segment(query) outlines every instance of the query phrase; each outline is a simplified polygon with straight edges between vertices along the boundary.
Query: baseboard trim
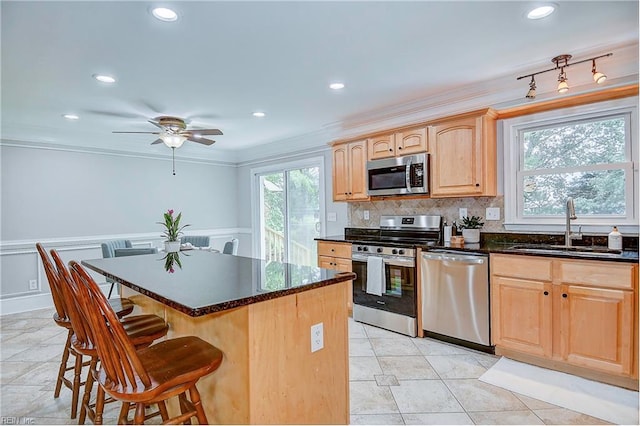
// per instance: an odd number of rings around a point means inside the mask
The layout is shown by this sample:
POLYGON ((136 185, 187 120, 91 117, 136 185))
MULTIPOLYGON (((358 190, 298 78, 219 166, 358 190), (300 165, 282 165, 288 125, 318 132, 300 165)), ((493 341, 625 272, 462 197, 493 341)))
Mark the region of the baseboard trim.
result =
MULTIPOLYGON (((40 293, 31 295, 15 297, 0 300, 0 316, 32 311, 47 308, 53 308, 53 301, 50 293, 40 293)), ((110 283, 101 283, 100 287, 103 293, 107 294, 110 288, 110 283)), ((117 287, 113 289, 117 291, 117 287)))

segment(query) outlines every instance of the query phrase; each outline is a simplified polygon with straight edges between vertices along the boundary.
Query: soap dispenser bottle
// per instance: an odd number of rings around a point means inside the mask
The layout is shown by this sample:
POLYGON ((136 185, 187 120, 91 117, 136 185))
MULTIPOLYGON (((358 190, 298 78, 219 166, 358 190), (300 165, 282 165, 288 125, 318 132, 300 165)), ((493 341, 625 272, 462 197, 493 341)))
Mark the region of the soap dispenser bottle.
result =
POLYGON ((622 250, 622 236, 620 232, 618 230, 616 226, 614 226, 612 231, 609 233, 608 238, 608 248, 612 250, 622 250))

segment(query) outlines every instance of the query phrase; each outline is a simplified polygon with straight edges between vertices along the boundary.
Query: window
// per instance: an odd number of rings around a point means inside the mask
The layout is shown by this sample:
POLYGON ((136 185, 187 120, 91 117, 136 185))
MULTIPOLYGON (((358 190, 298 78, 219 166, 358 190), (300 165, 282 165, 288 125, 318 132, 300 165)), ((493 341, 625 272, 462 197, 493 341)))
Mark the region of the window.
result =
POLYGON ((583 226, 583 231, 600 232, 608 231, 612 225, 629 226, 627 232, 638 232, 635 196, 637 189, 637 175, 633 158, 637 155, 636 129, 637 125, 637 98, 619 100, 520 117, 504 121, 505 169, 505 228, 515 230, 554 230, 564 226, 566 198, 574 198, 578 219, 572 223, 583 226))

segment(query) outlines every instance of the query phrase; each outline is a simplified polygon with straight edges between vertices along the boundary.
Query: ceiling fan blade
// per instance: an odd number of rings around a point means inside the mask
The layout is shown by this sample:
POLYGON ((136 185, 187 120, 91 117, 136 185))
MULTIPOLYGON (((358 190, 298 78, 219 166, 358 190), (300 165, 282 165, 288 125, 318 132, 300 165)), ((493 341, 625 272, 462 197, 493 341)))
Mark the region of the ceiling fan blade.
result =
POLYGON ((207 138, 191 136, 192 137, 188 137, 187 140, 209 146, 215 143, 215 141, 207 138))
POLYGON ((111 117, 121 118, 136 119, 145 118, 142 115, 133 113, 121 112, 117 112, 104 110, 90 109, 83 110, 88 113, 111 117))
POLYGON ((218 129, 190 129, 191 134, 210 135, 223 135, 223 133, 218 129))
POLYGON ((163 143, 163 140, 159 138, 157 139, 153 142, 152 141, 151 145, 163 143))
POLYGON ((164 127, 157 122, 152 120, 148 120, 148 122, 154 125, 159 128, 164 130, 164 127))
POLYGON ((154 134, 158 135, 162 132, 148 132, 130 131, 114 131, 111 133, 116 133, 123 134, 121 133, 128 134, 154 134))

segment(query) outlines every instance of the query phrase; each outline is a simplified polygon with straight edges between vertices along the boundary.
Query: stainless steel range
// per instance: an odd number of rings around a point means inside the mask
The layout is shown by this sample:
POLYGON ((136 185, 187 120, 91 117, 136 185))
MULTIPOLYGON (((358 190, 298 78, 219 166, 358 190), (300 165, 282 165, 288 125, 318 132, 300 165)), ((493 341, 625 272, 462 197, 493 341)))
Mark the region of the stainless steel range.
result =
POLYGON ((352 245, 352 267, 357 276, 353 284, 353 316, 354 320, 415 337, 417 333, 417 304, 416 245, 436 245, 442 238, 441 216, 413 215, 415 216, 381 216, 380 229, 376 230, 351 229, 347 227, 346 234, 347 238, 357 242, 352 245))

